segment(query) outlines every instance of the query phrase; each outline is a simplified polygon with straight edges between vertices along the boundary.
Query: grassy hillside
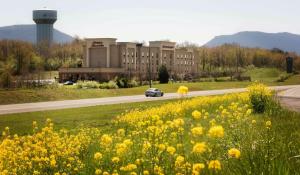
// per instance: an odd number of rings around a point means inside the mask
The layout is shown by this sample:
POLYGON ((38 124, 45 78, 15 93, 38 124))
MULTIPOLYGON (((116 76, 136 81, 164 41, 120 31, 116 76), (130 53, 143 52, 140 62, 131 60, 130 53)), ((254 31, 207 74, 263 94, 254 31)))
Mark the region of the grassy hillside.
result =
POLYGON ((254 68, 246 71, 243 75, 251 77, 252 81, 258 81, 270 83, 272 82, 276 82, 276 81, 280 76, 287 75, 287 73, 275 68, 254 68))
POLYGON ((38 119, 37 123, 30 120, 23 129, 27 131, 30 127, 35 132, 22 136, 14 135, 16 123, 26 122, 28 117, 22 116, 13 119, 9 125, 3 131, 0 140, 0 172, 9 172, 14 170, 19 174, 103 174, 117 173, 121 175, 136 174, 209 174, 213 175, 224 174, 299 174, 300 136, 300 118, 299 114, 284 110, 274 101, 269 90, 260 86, 256 86, 249 93, 245 93, 187 99, 154 106, 145 104, 138 110, 124 112, 125 109, 133 109, 136 105, 128 106, 116 113, 120 108, 112 107, 87 108, 67 114, 69 112, 52 114, 48 113, 53 120, 49 119, 44 121, 38 119), (257 114, 259 106, 265 106, 264 110, 257 114), (64 125, 70 130, 58 130, 64 125), (86 118, 85 113, 96 110, 86 118), (108 110, 107 117, 99 117, 108 110), (117 113, 125 112, 115 119, 117 113), (257 101, 251 101, 254 97, 257 101), (255 105, 258 101, 260 105, 255 105), (88 125, 79 126, 87 123, 88 125))
POLYGON ((177 100, 162 100, 164 101, 147 102, 137 103, 133 103, 110 105, 98 106, 67 109, 54 110, 37 112, 30 112, 26 113, 14 114, 0 115, 0 131, 4 130, 6 126, 10 127, 11 132, 21 135, 28 133, 32 133, 32 127, 31 125, 33 121, 37 121, 39 124, 43 124, 47 118, 51 118, 56 126, 56 129, 60 129, 64 128, 69 129, 73 129, 79 127, 83 125, 87 127, 100 127, 102 128, 110 125, 112 120, 117 116, 128 111, 135 109, 140 109, 140 110, 161 105, 167 103, 177 100))

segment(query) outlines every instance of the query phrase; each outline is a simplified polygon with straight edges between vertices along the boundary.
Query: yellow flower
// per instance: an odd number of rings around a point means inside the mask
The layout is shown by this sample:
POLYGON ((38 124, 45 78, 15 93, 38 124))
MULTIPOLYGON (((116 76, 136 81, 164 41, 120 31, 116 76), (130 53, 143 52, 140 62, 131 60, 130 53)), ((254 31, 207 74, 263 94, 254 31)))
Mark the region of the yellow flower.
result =
POLYGON ((118 129, 117 132, 118 135, 122 137, 125 135, 125 130, 123 129, 118 129))
POLYGON ((105 173, 104 171, 102 175, 109 175, 109 174, 106 170, 105 173))
POLYGON ((50 166, 53 167, 57 166, 56 165, 56 160, 54 159, 53 158, 50 162, 50 166))
POLYGON ((196 119, 200 119, 201 117, 201 112, 197 111, 199 110, 194 110, 192 113, 193 118, 196 119))
POLYGON ((34 170, 33 174, 35 175, 39 175, 41 173, 38 171, 34 170))
POLYGON ((170 146, 167 147, 167 152, 172 155, 176 152, 176 149, 174 147, 170 146))
POLYGON ((272 124, 271 121, 267 121, 265 124, 267 128, 270 128, 272 124))
POLYGON ((118 175, 120 174, 116 171, 118 170, 114 170, 114 172, 110 175, 118 175))
POLYGON ((219 160, 211 160, 209 163, 208 168, 210 169, 221 170, 221 164, 219 160))
POLYGON ((219 126, 214 126, 209 129, 208 133, 210 137, 213 137, 220 138, 224 137, 224 130, 222 126, 218 125, 219 126))
POLYGON ((37 122, 35 121, 34 120, 32 124, 34 128, 37 126, 37 122))
POLYGON ((112 139, 109 135, 105 134, 101 137, 100 142, 101 140, 100 144, 103 146, 108 147, 112 144, 112 139))
POLYGON ((176 167, 180 167, 184 162, 185 160, 183 156, 177 156, 176 160, 175 161, 175 165, 176 167))
POLYGON ((199 172, 206 167, 205 166, 203 163, 195 163, 193 166, 193 171, 195 171, 199 172))
POLYGON ((116 152, 118 156, 123 156, 127 151, 127 145, 124 143, 118 143, 116 146, 116 152))
POLYGON ((149 171, 148 170, 144 170, 143 173, 143 175, 150 175, 149 171))
POLYGON ((120 158, 118 157, 113 157, 112 160, 113 163, 118 163, 120 160, 120 158))
POLYGON ((164 144, 160 144, 159 143, 158 148, 160 151, 163 151, 167 148, 166 147, 164 144))
POLYGON ((252 120, 252 124, 256 124, 256 120, 252 120))
POLYGON ((193 148, 192 152, 197 154, 201 154, 201 153, 205 152, 207 147, 205 142, 200 142, 202 143, 196 143, 193 148))
POLYGON ((96 152, 94 155, 94 159, 98 161, 102 159, 102 154, 100 152, 96 152))
POLYGON ((127 166, 123 167, 120 168, 121 171, 128 171, 126 172, 132 171, 138 168, 137 167, 135 164, 128 164, 127 166))
POLYGON ((96 169, 95 171, 95 175, 99 175, 103 172, 99 169, 96 169))
POLYGON ((142 162, 142 160, 140 159, 136 159, 135 163, 136 165, 140 165, 142 162))
POLYGON ((230 148, 232 149, 228 150, 228 153, 229 157, 235 158, 239 158, 241 153, 240 152, 239 150, 235 148, 230 148))
POLYGON ((47 118, 46 120, 46 124, 47 122, 48 124, 52 122, 50 118, 47 118))
POLYGON ((191 129, 191 132, 194 137, 201 136, 203 133, 203 128, 201 127, 195 127, 191 129))
POLYGON ((178 94, 181 95, 186 95, 188 92, 188 87, 184 86, 180 86, 177 91, 178 94))
POLYGON ((127 139, 122 142, 125 144, 127 145, 125 146, 132 146, 133 144, 133 142, 129 139, 127 139))
POLYGON ((177 128, 178 128, 184 125, 184 123, 185 123, 183 119, 179 118, 177 119, 176 119, 172 122, 174 122, 174 126, 177 128))

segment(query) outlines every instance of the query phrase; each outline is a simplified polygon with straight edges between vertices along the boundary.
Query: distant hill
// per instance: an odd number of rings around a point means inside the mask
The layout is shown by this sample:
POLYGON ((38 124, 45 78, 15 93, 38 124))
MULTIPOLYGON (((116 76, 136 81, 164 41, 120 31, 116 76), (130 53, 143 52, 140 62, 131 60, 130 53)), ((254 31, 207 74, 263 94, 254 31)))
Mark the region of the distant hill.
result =
POLYGON ((227 43, 228 44, 234 44, 232 43, 238 44, 244 47, 249 47, 254 48, 256 47, 268 49, 278 48, 285 51, 294 52, 300 54, 300 35, 289 33, 274 33, 254 32, 247 31, 245 32, 241 32, 231 35, 224 35, 218 36, 213 39, 204 45, 210 47, 219 46, 227 43))
MULTIPOLYGON (((34 25, 16 25, 10 26, 0 27, 0 41, 1 39, 5 39, 20 40, 25 41, 33 43, 37 42, 36 41, 36 25, 32 24, 34 25)), ((73 37, 58 30, 54 29, 54 36, 53 38, 55 43, 66 43, 71 42, 75 39, 73 37)))

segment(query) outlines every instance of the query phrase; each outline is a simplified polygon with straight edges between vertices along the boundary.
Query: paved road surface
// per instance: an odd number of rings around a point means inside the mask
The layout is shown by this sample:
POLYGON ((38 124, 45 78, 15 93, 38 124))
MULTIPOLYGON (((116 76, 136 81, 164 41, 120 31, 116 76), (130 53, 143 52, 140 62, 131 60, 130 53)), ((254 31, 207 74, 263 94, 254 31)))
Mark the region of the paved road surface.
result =
MULTIPOLYGON (((8 114, 19 113, 39 111, 52 110, 59 109, 74 108, 91 106, 104 105, 115 104, 128 103, 137 102, 150 101, 161 100, 174 99, 179 98, 178 93, 167 93, 162 97, 156 97, 152 98, 148 97, 148 98, 143 95, 125 96, 114 97, 98 98, 89 99, 71 100, 58 101, 44 102, 30 103, 18 104, 4 105, 0 105, 0 114, 8 114)), ((205 91, 197 91, 189 92, 188 97, 218 95, 229 93, 243 92, 247 89, 243 88, 239 88, 237 89, 211 90, 205 91)), ((285 90, 293 88, 298 87, 300 88, 300 85, 293 85, 291 86, 277 86, 272 88, 278 91, 285 90)))
POLYGON ((279 94, 279 99, 282 105, 287 108, 295 111, 300 112, 300 87, 295 87, 297 88, 292 88, 287 90, 280 93, 279 94))

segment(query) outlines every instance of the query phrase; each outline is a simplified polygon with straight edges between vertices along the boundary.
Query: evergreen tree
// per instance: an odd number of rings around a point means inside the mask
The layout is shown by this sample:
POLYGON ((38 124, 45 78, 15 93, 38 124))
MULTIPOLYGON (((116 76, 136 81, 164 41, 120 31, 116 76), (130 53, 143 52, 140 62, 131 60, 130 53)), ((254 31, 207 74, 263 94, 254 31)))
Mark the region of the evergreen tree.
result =
POLYGON ((165 65, 162 65, 159 69, 158 77, 161 84, 163 84, 168 83, 169 79, 169 74, 167 69, 165 65))

